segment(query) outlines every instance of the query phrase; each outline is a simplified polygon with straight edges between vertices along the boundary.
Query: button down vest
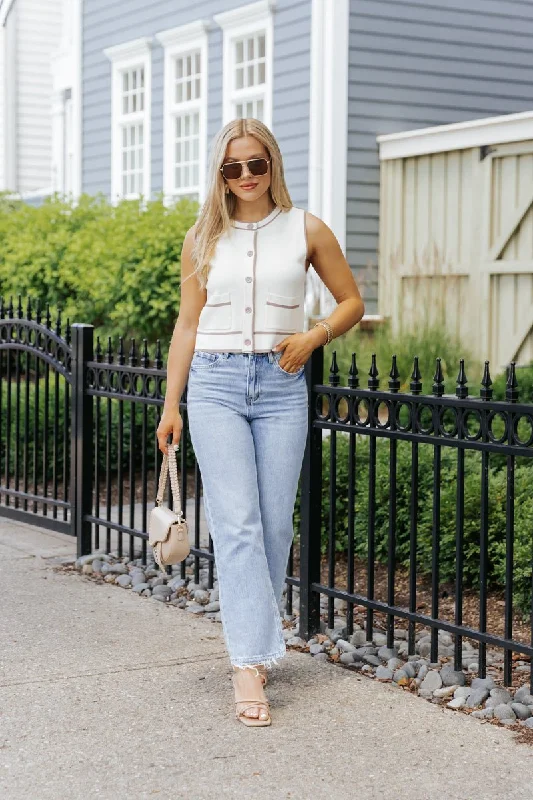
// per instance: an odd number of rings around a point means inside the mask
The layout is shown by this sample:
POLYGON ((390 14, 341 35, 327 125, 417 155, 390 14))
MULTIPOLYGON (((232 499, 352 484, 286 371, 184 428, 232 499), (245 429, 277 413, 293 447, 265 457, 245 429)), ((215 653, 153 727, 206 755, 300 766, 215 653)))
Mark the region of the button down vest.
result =
POLYGON ((207 299, 199 318, 195 346, 197 350, 233 352, 267 352, 291 333, 303 331, 307 246, 304 209, 294 206, 286 212, 277 207, 261 221, 247 223, 234 220, 231 229, 220 237, 211 263, 206 286, 207 299))

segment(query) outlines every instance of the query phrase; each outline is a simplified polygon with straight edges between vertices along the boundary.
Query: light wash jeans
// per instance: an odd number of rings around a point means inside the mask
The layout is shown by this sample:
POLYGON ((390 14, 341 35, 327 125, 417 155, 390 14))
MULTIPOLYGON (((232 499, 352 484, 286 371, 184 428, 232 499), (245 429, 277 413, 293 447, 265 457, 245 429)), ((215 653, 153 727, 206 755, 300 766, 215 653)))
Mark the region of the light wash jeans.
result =
POLYGON ((222 626, 226 645, 232 666, 241 667, 262 663, 269 669, 286 651, 281 622, 280 607, 290 547, 293 539, 293 513, 308 428, 307 385, 303 365, 294 375, 279 367, 280 352, 252 353, 210 352, 195 350, 188 375, 187 406, 190 436, 202 476, 205 515, 212 539, 217 571, 222 626))

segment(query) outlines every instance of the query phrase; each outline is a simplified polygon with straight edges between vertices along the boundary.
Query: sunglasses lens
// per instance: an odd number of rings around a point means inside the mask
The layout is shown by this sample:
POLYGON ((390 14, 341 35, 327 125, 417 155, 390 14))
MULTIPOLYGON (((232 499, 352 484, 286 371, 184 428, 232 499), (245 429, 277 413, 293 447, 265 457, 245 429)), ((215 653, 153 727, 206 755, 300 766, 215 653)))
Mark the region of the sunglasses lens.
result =
POLYGON ((266 174, 268 167, 268 163, 266 159, 263 158, 259 159, 255 159, 248 161, 248 167, 252 175, 257 176, 266 174))
POLYGON ((226 179, 236 179, 240 177, 242 173, 242 165, 239 163, 227 163, 223 165, 222 172, 226 179))

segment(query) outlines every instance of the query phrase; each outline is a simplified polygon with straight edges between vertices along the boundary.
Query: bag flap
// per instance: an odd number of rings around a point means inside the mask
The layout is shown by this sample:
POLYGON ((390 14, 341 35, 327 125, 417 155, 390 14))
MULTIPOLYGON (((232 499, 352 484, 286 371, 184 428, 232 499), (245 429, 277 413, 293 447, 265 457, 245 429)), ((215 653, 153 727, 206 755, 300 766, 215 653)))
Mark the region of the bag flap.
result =
POLYGON ((187 523, 182 519, 181 523, 178 515, 170 509, 165 507, 155 507, 150 514, 148 529, 149 543, 153 545, 158 542, 166 541, 169 535, 171 526, 176 526, 180 527, 187 523))

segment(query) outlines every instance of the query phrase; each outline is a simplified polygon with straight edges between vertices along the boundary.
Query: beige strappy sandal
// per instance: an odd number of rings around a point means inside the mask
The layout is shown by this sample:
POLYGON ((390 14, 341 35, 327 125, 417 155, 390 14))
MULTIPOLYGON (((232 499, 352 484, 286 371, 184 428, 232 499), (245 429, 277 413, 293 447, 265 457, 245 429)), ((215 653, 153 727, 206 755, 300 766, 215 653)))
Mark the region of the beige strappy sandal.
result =
MULTIPOLYGON (((261 690, 262 695, 255 698, 247 697, 241 697, 235 701, 235 715, 237 719, 247 726, 251 727, 262 726, 269 726, 272 722, 270 714, 270 704, 261 690), (253 707, 259 707, 259 713, 261 713, 262 709, 266 709, 268 716, 265 720, 258 717, 250 717, 245 714, 246 710, 253 707), (239 707, 244 705, 244 707, 239 707)), ((234 680, 234 674, 232 680, 237 698, 239 695, 239 691, 234 680)))
POLYGON ((256 668, 259 671, 261 679, 263 683, 263 687, 267 685, 268 679, 267 670, 265 666, 263 665, 257 665, 256 668))

